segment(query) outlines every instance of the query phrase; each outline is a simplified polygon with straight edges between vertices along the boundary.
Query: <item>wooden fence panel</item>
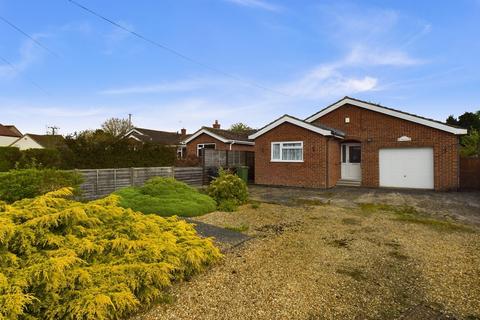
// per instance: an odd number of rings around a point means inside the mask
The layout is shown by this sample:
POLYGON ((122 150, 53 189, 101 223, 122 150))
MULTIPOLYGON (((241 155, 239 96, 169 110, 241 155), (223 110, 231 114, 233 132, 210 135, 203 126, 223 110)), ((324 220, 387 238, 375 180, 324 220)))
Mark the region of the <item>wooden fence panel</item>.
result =
POLYGON ((84 177, 84 182, 80 187, 86 199, 95 199, 109 194, 119 189, 131 186, 141 186, 149 179, 155 177, 174 177, 179 180, 196 187, 201 186, 203 177, 203 167, 186 167, 182 168, 166 167, 147 167, 145 168, 128 168, 106 169, 88 169, 76 170, 84 177))
POLYGON ((208 184, 218 173, 218 168, 234 168, 241 166, 249 166, 249 181, 254 181, 254 151, 243 151, 223 150, 207 149, 203 149, 202 162, 204 169, 204 184, 208 184))
POLYGON ((178 180, 186 183, 193 186, 201 186, 203 183, 203 168, 201 167, 175 167, 174 170, 174 177, 178 180))
POLYGON ((480 158, 460 158, 460 189, 480 189, 480 158))

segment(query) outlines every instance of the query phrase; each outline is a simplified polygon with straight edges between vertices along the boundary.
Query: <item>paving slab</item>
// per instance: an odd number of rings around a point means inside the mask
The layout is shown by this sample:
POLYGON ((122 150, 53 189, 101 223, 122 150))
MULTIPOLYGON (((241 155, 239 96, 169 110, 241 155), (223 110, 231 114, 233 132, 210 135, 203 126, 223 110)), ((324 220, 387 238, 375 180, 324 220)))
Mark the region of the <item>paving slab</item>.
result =
POLYGON ((205 237, 213 237, 215 240, 215 242, 222 244, 224 248, 227 247, 231 248, 237 246, 250 239, 250 237, 242 233, 235 231, 219 227, 209 224, 197 221, 194 221, 190 219, 185 219, 190 223, 194 224, 196 230, 200 236, 205 237))

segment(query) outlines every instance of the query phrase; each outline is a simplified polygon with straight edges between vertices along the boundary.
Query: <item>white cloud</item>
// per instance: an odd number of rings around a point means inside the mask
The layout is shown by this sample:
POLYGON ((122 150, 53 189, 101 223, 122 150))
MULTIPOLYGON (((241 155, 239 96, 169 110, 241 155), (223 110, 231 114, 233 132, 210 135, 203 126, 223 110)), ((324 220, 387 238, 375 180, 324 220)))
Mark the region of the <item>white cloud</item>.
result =
MULTIPOLYGON (((27 39, 21 44, 17 60, 9 61, 11 65, 5 63, 0 65, 0 77, 13 77, 24 71, 41 57, 43 54, 42 52, 34 42, 33 40, 27 39)), ((43 37, 47 36, 43 34, 33 34, 32 37, 37 40, 43 37)))
POLYGON ((322 98, 343 96, 356 93, 375 90, 378 83, 378 79, 370 76, 355 77, 351 76, 345 76, 340 70, 340 65, 331 64, 333 65, 322 65, 307 72, 304 76, 281 87, 281 90, 294 97, 313 100, 322 99, 322 98))
POLYGON ((257 8, 263 9, 265 10, 272 11, 277 12, 275 11, 280 11, 281 8, 279 6, 275 5, 272 4, 262 0, 226 0, 226 1, 242 6, 257 8))
POLYGON ((124 87, 116 88, 112 88, 100 91, 101 94, 112 95, 135 94, 158 93, 183 92, 193 91, 217 84, 224 83, 227 81, 223 81, 211 79, 191 79, 187 80, 183 80, 174 82, 165 82, 154 84, 139 85, 133 86, 124 87))
POLYGON ((354 46, 351 50, 347 57, 346 56, 345 64, 369 66, 390 66, 399 67, 416 65, 425 63, 421 60, 410 57, 406 52, 400 50, 394 49, 386 49, 370 47, 360 46, 354 46))

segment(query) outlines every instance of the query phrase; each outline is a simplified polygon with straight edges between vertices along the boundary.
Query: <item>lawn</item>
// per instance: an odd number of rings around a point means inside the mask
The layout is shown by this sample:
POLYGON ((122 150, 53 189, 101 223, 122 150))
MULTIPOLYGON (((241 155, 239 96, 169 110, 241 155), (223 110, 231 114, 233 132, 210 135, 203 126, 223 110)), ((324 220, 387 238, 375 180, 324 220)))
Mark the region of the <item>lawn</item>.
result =
POLYGON ((462 319, 478 319, 480 315, 480 234, 477 227, 436 219, 411 207, 384 205, 369 203, 353 207, 343 207, 316 201, 297 201, 284 205, 259 203, 244 205, 235 213, 213 212, 194 219, 246 233, 254 238, 226 255, 224 261, 207 273, 196 277, 191 281, 174 286, 170 292, 172 303, 155 308, 135 319, 387 319, 395 319, 416 306, 422 305, 462 319))

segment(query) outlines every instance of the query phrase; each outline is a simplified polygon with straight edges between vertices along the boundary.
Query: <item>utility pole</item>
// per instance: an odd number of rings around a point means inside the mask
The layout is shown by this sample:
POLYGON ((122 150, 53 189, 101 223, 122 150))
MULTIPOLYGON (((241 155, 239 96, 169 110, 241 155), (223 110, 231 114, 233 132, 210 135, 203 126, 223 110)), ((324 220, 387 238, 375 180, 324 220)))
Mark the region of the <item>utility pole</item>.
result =
POLYGON ((48 126, 47 128, 51 129, 51 134, 54 135, 55 135, 57 129, 58 131, 60 128, 56 126, 48 126))
POLYGON ((129 129, 133 128, 132 127, 132 114, 130 113, 128 114, 129 118, 128 116, 129 129))

